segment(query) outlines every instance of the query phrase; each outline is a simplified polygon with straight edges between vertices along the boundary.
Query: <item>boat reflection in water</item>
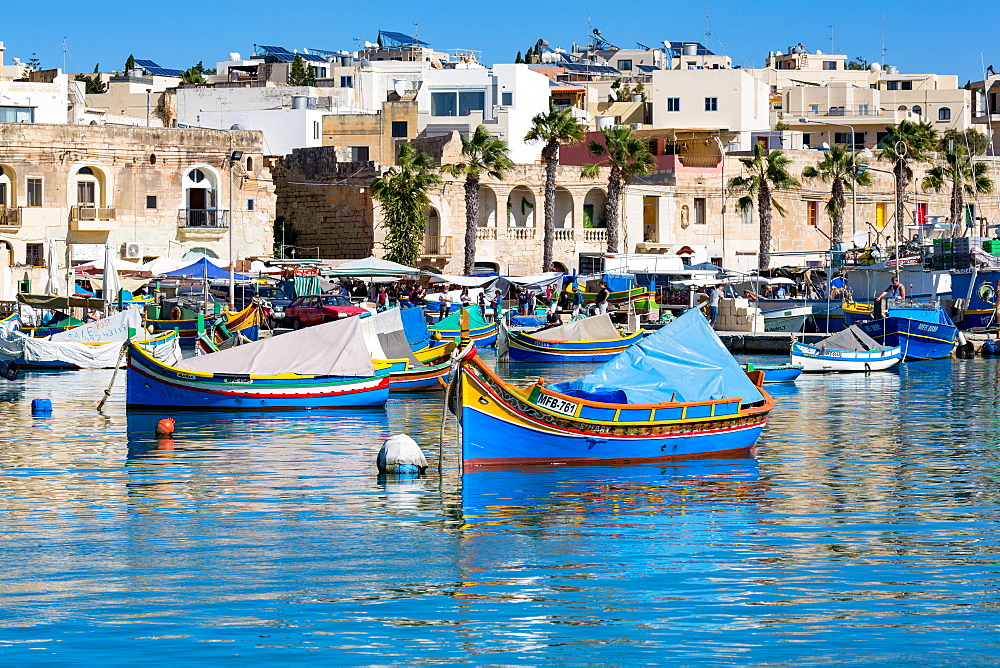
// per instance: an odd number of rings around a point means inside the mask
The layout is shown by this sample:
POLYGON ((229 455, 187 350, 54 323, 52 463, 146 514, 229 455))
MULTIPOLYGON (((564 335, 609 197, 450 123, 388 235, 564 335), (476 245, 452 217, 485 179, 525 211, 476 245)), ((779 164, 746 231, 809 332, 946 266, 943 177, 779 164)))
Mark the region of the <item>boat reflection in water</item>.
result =
POLYGON ((624 466, 570 467, 523 467, 507 469, 484 468, 466 469, 462 477, 462 490, 464 531, 488 531, 495 527, 523 525, 543 529, 547 526, 581 525, 623 516, 670 516, 751 510, 764 501, 765 486, 761 479, 756 459, 749 457, 727 459, 708 459, 662 464, 644 464, 624 466))

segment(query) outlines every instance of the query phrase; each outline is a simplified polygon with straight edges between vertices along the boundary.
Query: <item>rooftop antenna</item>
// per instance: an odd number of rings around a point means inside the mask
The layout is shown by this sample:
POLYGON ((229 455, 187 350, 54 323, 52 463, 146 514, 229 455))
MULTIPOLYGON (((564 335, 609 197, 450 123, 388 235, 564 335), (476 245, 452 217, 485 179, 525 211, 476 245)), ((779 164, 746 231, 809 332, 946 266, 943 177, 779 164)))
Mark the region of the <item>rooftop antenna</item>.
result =
POLYGON ((829 25, 830 33, 830 53, 832 54, 836 53, 835 49, 834 32, 834 25, 829 25))
POLYGON ((881 43, 881 65, 884 69, 885 63, 885 54, 886 50, 885 43, 885 26, 886 18, 884 13, 882 22, 881 43))
MULTIPOLYGON (((711 34, 710 27, 710 21, 709 23, 710 16, 709 12, 710 6, 708 2, 706 2, 705 11, 705 35, 704 48, 707 53, 708 46, 710 39, 711 34)), ((703 67, 705 63, 705 55, 703 55, 702 61, 703 67)))
POLYGON ((66 71, 67 65, 67 40, 65 36, 62 39, 63 68, 61 73, 65 74, 67 70, 66 71))
POLYGON ((414 23, 414 38, 419 39, 419 25, 418 23, 414 23))

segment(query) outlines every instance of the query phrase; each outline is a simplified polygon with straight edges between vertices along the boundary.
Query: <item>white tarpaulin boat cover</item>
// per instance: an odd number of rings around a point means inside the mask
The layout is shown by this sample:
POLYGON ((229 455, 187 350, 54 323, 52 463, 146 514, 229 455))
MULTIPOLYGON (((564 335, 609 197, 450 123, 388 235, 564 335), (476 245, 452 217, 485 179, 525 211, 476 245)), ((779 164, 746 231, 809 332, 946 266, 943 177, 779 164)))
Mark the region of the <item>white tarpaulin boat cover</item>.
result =
POLYGON ((440 274, 434 274, 427 272, 421 272, 425 275, 429 275, 429 282, 433 284, 439 284, 444 283, 468 287, 480 287, 495 280, 497 276, 478 277, 480 276, 455 276, 440 274))
POLYGON ((377 313, 362 320, 363 330, 367 329, 365 339, 373 358, 378 359, 408 359, 413 366, 423 366, 413 354, 405 333, 400 309, 394 308, 377 313))
POLYGON ((374 375, 374 366, 363 336, 361 322, 356 316, 339 320, 264 339, 225 350, 183 360, 176 367, 187 370, 210 373, 271 375, 289 373, 307 375, 320 375, 354 377, 370 377, 374 375))
MULTIPOLYGON (((32 338, 17 332, 0 332, 0 360, 8 360, 31 365, 89 368, 114 368, 121 358, 123 340, 103 343, 85 343, 73 341, 58 342, 42 338, 32 338)), ((174 336, 160 341, 154 344, 139 342, 140 346, 160 361, 169 365, 174 365, 182 358, 178 338, 174 336)))
POLYGON ((539 340, 556 342, 561 341, 596 341, 620 339, 621 337, 617 329, 612 322, 610 316, 605 313, 529 334, 531 337, 539 340))
POLYGON ((54 342, 67 342, 71 341, 87 343, 124 342, 128 337, 129 327, 138 333, 142 328, 142 316, 140 310, 130 308, 111 316, 52 335, 48 339, 54 342))
POLYGON ((889 350, 890 347, 881 345, 874 340, 856 325, 853 325, 848 328, 837 333, 821 341, 814 345, 828 349, 850 351, 889 350))

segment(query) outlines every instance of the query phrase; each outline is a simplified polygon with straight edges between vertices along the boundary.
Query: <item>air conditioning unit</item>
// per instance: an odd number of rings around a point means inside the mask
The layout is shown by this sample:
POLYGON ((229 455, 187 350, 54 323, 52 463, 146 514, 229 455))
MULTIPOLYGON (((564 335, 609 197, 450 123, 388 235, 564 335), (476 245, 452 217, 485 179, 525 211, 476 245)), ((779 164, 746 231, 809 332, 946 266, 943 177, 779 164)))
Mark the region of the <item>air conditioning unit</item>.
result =
POLYGON ((143 256, 143 244, 140 242, 127 242, 122 245, 121 256, 125 259, 141 259, 143 256))

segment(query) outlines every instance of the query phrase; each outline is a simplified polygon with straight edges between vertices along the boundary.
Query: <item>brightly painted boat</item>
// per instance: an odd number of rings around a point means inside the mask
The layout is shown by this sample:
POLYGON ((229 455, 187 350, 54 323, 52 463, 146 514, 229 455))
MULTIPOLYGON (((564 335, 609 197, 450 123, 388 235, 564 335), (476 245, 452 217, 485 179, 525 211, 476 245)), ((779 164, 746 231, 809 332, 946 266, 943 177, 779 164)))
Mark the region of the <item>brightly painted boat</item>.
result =
MULTIPOLYGON (((453 340, 414 351, 409 344, 400 309, 392 308, 361 319, 361 331, 367 348, 377 368, 387 367, 390 377, 390 392, 412 392, 444 389, 450 372, 450 354, 458 346, 453 340)), ((419 333, 416 338, 425 338, 419 333)))
MULTIPOLYGON (((11 362, 21 369, 32 370, 61 370, 113 368, 123 365, 122 351, 124 341, 98 343, 74 341, 56 341, 0 332, 0 362, 11 362)), ((134 340, 134 344, 156 359, 172 363, 181 360, 180 348, 176 333, 172 332, 160 336, 134 340)))
POLYGON ((787 364, 758 364, 757 363, 740 365, 748 372, 755 370, 762 372, 764 376, 763 382, 766 384, 792 382, 796 380, 803 371, 803 367, 799 364, 795 363, 787 364))
POLYGON ((754 304, 764 312, 769 312, 806 307, 812 307, 812 316, 805 321, 805 332, 835 332, 840 331, 846 327, 840 299, 760 299, 754 304))
POLYGON ((774 402, 762 389, 763 373, 743 371, 701 314, 693 309, 579 380, 547 386, 540 381, 522 390, 503 381, 479 358, 473 346, 468 346, 457 360, 457 388, 450 406, 462 424, 462 449, 465 466, 543 465, 581 463, 622 463, 707 457, 749 452, 754 446, 774 402))
POLYGON ((764 328, 766 332, 801 332, 805 329, 805 324, 812 314, 813 310, 811 306, 800 306, 777 310, 763 311, 762 314, 764 321, 764 328))
POLYGON ((443 340, 460 339, 463 345, 470 342, 481 348, 496 344, 498 332, 498 323, 485 320, 478 306, 468 306, 447 317, 436 324, 429 327, 432 336, 438 341, 443 340))
MULTIPOLYGON (((238 312, 225 311, 220 316, 210 316, 200 320, 197 314, 187 309, 182 309, 182 318, 177 320, 161 319, 146 319, 147 330, 153 334, 169 331, 177 331, 180 336, 181 345, 187 347, 196 346, 200 335, 209 329, 221 327, 230 335, 238 332, 251 341, 256 340, 259 336, 259 329, 263 316, 258 305, 252 304, 238 312)), ((220 335, 224 341, 229 336, 220 335)))
POLYGON ((975 329, 994 328, 1000 325, 1000 320, 997 316, 997 296, 1000 291, 1000 271, 979 269, 974 271, 956 273, 952 275, 952 296, 959 306, 958 300, 962 300, 959 310, 953 314, 954 323, 962 329, 975 329))
MULTIPOLYGON (((903 302, 897 305, 890 305, 886 317, 864 321, 857 323, 860 329, 881 345, 889 347, 901 347, 904 360, 939 359, 949 357, 954 350, 958 329, 940 305, 925 305, 903 302)), ((845 304, 845 313, 849 312, 845 304)))
POLYGON ((363 342, 358 318, 347 318, 246 344, 218 352, 186 359, 175 365, 164 364, 134 344, 128 346, 128 371, 127 404, 131 406, 164 406, 185 409, 299 409, 383 406, 388 398, 390 380, 387 369, 377 370, 363 342))
POLYGON ((901 361, 903 355, 901 346, 885 346, 878 343, 855 324, 849 328, 815 344, 793 342, 791 352, 791 362, 802 366, 804 372, 811 373, 834 372, 868 372, 888 369, 901 361))
MULTIPOLYGON (((505 330, 508 359, 512 362, 576 362, 583 363, 606 362, 643 338, 645 332, 641 330, 629 335, 621 335, 606 313, 531 333, 505 330)), ((504 351, 497 353, 502 357, 504 351)))
MULTIPOLYGON (((644 301, 650 298, 651 294, 647 287, 636 287, 631 289, 613 292, 611 292, 608 301, 609 304, 616 305, 644 301)), ((597 292, 583 292, 584 303, 590 303, 595 301, 597 297, 597 292)), ((572 294, 575 290, 575 285, 571 283, 567 285, 566 291, 572 294)))

